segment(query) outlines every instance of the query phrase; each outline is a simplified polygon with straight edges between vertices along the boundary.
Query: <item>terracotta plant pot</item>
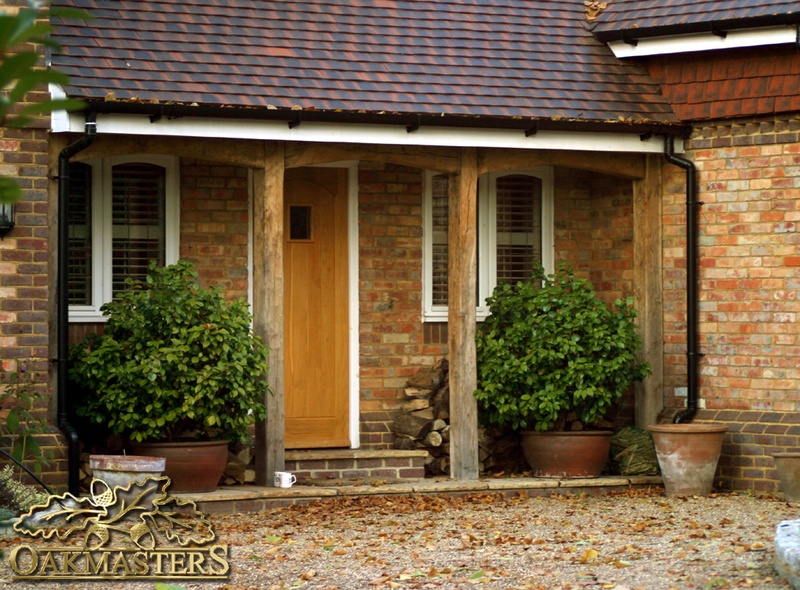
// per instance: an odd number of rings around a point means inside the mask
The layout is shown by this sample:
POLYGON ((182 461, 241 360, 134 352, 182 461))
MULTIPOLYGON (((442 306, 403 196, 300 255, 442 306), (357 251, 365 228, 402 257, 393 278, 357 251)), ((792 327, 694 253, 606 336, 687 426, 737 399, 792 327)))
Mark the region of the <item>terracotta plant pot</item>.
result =
POLYGON ((725 424, 705 423, 690 423, 686 424, 663 424, 650 426, 666 493, 671 496, 704 496, 711 493, 714 479, 724 436, 728 428, 725 424))
POLYGON ((159 477, 165 469, 165 458, 158 456, 126 455, 90 455, 89 464, 94 478, 103 481, 110 487, 126 487, 133 482, 141 482, 146 476, 159 477))
POLYGON ((800 452, 787 452, 785 453, 777 453, 773 455, 776 469, 780 483, 780 489, 783 493, 784 497, 787 502, 800 502, 800 452))
POLYGON ((523 431, 521 442, 522 449, 535 477, 566 478, 585 478, 598 477, 609 458, 611 431, 579 431, 569 432, 561 431, 547 432, 523 431))
POLYGON ((168 490, 171 493, 185 493, 208 492, 213 491, 217 488, 227 463, 228 453, 228 441, 188 441, 186 442, 168 442, 138 443, 132 445, 135 452, 140 455, 164 457, 167 461, 164 474, 171 479, 172 484, 168 490))

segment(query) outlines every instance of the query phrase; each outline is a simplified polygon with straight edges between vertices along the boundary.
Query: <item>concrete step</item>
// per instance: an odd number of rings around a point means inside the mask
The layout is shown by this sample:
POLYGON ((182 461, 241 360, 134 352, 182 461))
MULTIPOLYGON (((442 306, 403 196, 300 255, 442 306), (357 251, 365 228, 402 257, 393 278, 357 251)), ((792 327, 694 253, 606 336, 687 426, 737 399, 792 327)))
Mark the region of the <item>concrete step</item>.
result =
POLYGON ((317 484, 334 481, 343 482, 356 479, 372 479, 378 481, 402 482, 404 480, 424 478, 424 462, 427 456, 427 451, 340 449, 319 449, 317 450, 291 450, 285 452, 285 470, 293 473, 297 478, 297 484, 317 484))

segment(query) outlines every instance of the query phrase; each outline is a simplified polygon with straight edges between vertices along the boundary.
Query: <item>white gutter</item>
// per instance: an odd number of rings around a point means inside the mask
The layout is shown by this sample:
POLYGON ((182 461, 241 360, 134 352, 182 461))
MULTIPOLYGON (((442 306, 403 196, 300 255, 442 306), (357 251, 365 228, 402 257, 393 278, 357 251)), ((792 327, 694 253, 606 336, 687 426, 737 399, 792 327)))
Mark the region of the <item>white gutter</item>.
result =
MULTIPOLYGON (((423 126, 410 134, 402 125, 338 124, 330 123, 304 122, 291 129, 285 121, 198 118, 184 117, 170 120, 166 118, 151 123, 149 116, 124 114, 97 114, 97 135, 115 134, 120 135, 186 137, 285 141, 410 146, 463 147, 639 153, 663 154, 663 140, 656 136, 643 141, 639 135, 628 133, 557 131, 544 130, 527 137, 523 130, 458 128, 423 126)), ((84 119, 81 114, 66 115, 62 112, 52 115, 52 132, 83 132, 84 119)), ((682 150, 682 140, 676 139, 678 151, 682 150)))
POLYGON ((794 25, 788 25, 753 29, 732 30, 718 34, 709 33, 702 33, 637 39, 635 30, 631 32, 631 38, 627 41, 613 41, 608 43, 617 58, 629 58, 728 49, 742 48, 797 43, 798 39, 798 27, 794 25))

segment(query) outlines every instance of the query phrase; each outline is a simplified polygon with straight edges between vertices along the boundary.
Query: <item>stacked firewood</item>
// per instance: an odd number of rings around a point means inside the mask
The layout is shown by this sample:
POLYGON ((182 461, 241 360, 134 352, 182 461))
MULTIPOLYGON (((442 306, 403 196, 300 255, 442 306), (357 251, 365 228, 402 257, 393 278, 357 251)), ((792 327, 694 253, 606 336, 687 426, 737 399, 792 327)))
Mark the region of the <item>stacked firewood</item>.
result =
MULTIPOLYGON (((450 400, 448 378, 448 360, 440 359, 433 368, 424 368, 407 380, 404 402, 390 427, 395 436, 395 448, 405 450, 426 450, 428 454, 425 467, 427 476, 450 475, 450 400)), ((479 467, 481 472, 504 471, 517 471, 524 463, 516 436, 481 428, 479 432, 479 467)))
POLYGON ((426 460, 426 475, 433 475, 449 474, 450 446, 448 363, 446 359, 440 359, 433 368, 422 369, 415 375, 408 379, 405 394, 406 399, 391 426, 391 430, 395 435, 395 449, 412 450, 420 449, 427 450, 429 454, 426 460))

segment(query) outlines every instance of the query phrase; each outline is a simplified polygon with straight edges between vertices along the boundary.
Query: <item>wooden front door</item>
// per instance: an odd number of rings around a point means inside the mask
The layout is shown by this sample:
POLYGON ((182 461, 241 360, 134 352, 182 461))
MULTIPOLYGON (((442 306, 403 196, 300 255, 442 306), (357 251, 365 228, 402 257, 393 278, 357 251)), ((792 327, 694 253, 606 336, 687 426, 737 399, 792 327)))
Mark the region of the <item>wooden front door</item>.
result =
POLYGON ((284 375, 286 448, 349 447, 348 307, 347 204, 347 170, 332 168, 304 168, 287 171, 285 181, 285 218, 284 269, 285 291, 285 370, 284 375))

